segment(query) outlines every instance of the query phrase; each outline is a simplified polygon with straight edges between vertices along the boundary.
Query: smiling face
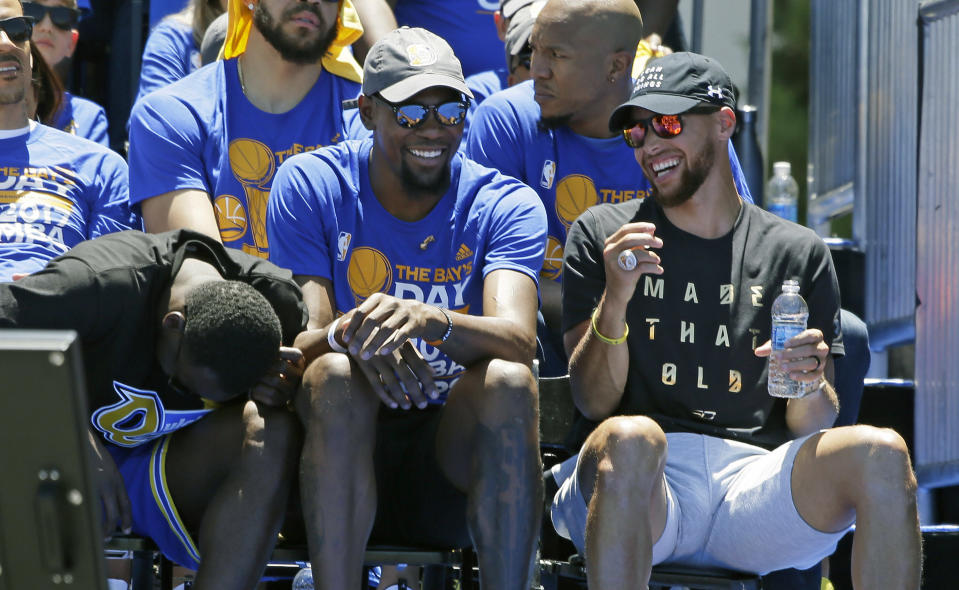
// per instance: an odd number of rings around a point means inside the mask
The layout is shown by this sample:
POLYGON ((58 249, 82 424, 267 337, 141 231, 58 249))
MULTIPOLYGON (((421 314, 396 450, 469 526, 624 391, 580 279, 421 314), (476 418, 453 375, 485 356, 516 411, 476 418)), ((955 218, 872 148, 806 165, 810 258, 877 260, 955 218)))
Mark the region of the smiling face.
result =
MULTIPOLYGON (((423 195, 433 197, 442 196, 450 184, 450 162, 460 143, 463 132, 463 123, 453 126, 442 125, 437 119, 435 113, 431 112, 420 126, 406 129, 397 123, 397 117, 390 105, 379 98, 363 97, 361 112, 374 134, 374 153, 371 174, 384 175, 401 186, 408 196, 423 195)), ((433 106, 461 100, 461 96, 451 88, 441 87, 432 87, 418 93, 396 105, 413 104, 433 106)))
MULTIPOLYGON (((53 24, 50 15, 46 14, 41 21, 35 23, 32 40, 37 46, 44 58, 51 67, 72 56, 75 50, 77 41, 77 30, 73 28, 67 29, 62 29, 53 24)), ((37 4, 50 7, 61 7, 74 8, 74 3, 66 0, 32 0, 37 4)))
MULTIPOLYGON (((714 114, 696 114, 686 113, 681 115, 682 131, 679 135, 669 138, 661 138, 650 129, 646 132, 642 145, 634 150, 634 156, 652 185, 652 195, 663 208, 677 207, 688 201, 701 187, 712 169, 716 158, 716 141, 711 132, 714 114)), ((633 108, 627 126, 656 114, 646 109, 633 108)))
MULTIPOLYGON (((17 43, 9 37, 5 31, 0 30, 0 107, 11 105, 18 107, 25 100, 27 91, 30 87, 32 61, 30 57, 30 42, 26 40, 17 43)), ((21 6, 18 0, 0 0, 0 20, 22 16, 21 6)))
POLYGON ((337 2, 305 2, 298 0, 260 0, 255 6, 253 14, 254 25, 263 36, 281 55, 287 61, 300 64, 309 64, 317 62, 325 53, 337 35, 336 23, 339 6, 337 2))

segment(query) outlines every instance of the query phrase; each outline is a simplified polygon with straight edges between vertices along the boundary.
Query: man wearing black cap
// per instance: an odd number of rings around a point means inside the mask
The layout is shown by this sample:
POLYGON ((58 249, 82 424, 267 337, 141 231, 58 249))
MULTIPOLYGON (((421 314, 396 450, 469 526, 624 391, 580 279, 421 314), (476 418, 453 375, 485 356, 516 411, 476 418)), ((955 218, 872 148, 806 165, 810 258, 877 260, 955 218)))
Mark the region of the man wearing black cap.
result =
POLYGON ((276 173, 266 223, 273 261, 293 271, 310 309, 310 329, 296 340, 310 363, 296 405, 308 429, 301 464, 301 488, 314 576, 330 588, 358 587, 366 539, 395 543, 476 547, 483 588, 527 590, 542 497, 535 386, 530 364, 534 354, 538 271, 542 263, 546 222, 542 203, 526 185, 472 162, 457 152, 469 95, 458 61, 445 41, 423 29, 400 28, 378 41, 366 57, 359 111, 373 138, 340 144, 291 158, 276 173))
POLYGON ((696 54, 678 53, 649 62, 629 100, 614 111, 608 127, 622 133, 652 186, 652 198, 590 208, 572 225, 566 250, 563 318, 574 400, 584 417, 598 422, 577 456, 552 470, 560 486, 552 505, 553 526, 585 552, 590 588, 645 589, 652 563, 676 562, 763 573, 788 567, 808 567, 829 556, 848 527, 856 522, 854 576, 857 588, 919 588, 920 546, 914 479, 905 442, 893 431, 861 426, 830 429, 837 412, 831 354, 842 353, 838 288, 828 249, 814 233, 744 202, 736 190, 725 149, 735 126, 735 105, 728 75, 716 61, 696 54), (767 359, 770 354, 770 307, 784 280, 796 278, 809 307, 809 326, 774 354, 793 379, 818 385, 810 395, 788 400, 767 395, 767 359))

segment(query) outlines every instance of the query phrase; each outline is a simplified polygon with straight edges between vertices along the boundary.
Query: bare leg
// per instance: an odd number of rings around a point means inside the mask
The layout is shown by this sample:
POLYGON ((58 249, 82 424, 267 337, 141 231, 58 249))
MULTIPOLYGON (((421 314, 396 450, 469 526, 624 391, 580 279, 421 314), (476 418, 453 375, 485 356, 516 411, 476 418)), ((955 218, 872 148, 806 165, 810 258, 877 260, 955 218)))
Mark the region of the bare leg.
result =
POLYGON ((654 421, 642 416, 626 416, 607 419, 588 438, 581 453, 578 477, 588 504, 586 532, 586 560, 590 589, 621 590, 646 589, 650 575, 653 545, 662 533, 666 520, 666 502, 664 472, 666 456, 666 439, 664 433, 654 421))
POLYGON ((532 564, 542 511, 542 473, 538 441, 538 409, 532 372, 525 365, 496 359, 470 368, 460 379, 450 393, 437 435, 437 455, 446 478, 468 494, 468 522, 479 562, 480 587, 501 590, 528 590, 532 564))
POLYGON ((262 574, 274 546, 281 525, 300 448, 300 428, 294 415, 285 409, 270 408, 248 401, 214 411, 200 421, 174 433, 168 450, 166 476, 180 516, 190 530, 200 530, 197 541, 202 560, 193 586, 199 590, 207 588, 253 588, 262 574))
POLYGON ((797 455, 792 477, 792 488, 794 501, 802 517, 816 529, 824 531, 839 531, 855 519, 856 531, 853 546, 853 582, 856 589, 885 588, 914 590, 919 588, 921 573, 921 541, 916 500, 916 483, 905 442, 894 431, 866 426, 835 428, 807 440, 797 455))
POLYGON ((379 400, 369 388, 361 371, 344 354, 332 353, 317 358, 307 369, 296 401, 300 416, 306 417, 306 432, 300 467, 300 486, 311 561, 314 569, 314 580, 322 580, 325 588, 349 589, 360 587, 365 546, 373 525, 376 507, 376 491, 373 464, 376 422, 379 400))

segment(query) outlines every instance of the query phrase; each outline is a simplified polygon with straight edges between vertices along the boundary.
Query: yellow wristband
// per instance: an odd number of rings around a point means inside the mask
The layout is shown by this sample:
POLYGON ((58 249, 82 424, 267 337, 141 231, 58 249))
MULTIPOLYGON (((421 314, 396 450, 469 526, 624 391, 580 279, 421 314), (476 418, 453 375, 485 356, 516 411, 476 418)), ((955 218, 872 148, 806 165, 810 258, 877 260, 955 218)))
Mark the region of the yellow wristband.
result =
POLYGON ((593 334, 599 339, 605 343, 611 345, 619 345, 626 341, 629 331, 628 323, 624 322, 625 328, 624 333, 620 338, 612 339, 601 334, 596 324, 596 316, 598 308, 593 311, 591 318, 591 325, 593 334))

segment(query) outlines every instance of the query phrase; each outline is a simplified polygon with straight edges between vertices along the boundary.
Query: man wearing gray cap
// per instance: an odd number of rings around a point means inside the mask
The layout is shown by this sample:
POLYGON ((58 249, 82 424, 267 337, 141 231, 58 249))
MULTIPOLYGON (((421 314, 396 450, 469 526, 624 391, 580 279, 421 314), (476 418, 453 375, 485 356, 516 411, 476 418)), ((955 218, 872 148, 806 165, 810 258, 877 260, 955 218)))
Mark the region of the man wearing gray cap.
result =
POLYGON ((266 218, 272 261, 293 271, 310 309, 310 329, 296 340, 310 363, 296 405, 307 430, 301 465, 301 489, 315 578, 330 588, 358 588, 365 544, 370 536, 378 542, 448 546, 476 546, 483 588, 527 590, 542 498, 535 387, 530 365, 534 354, 538 271, 543 259, 546 221, 544 209, 533 191, 520 182, 472 162, 457 151, 470 95, 456 57, 446 42, 424 29, 400 28, 379 40, 367 54, 359 112, 372 137, 293 156, 278 169, 266 218))
POLYGON ((698 54, 678 53, 650 61, 628 101, 612 111, 609 129, 621 133, 651 184, 651 198, 592 207, 571 226, 565 255, 563 321, 573 397, 581 413, 594 423, 579 454, 551 470, 560 486, 552 502, 552 521, 558 532, 585 551, 590 588, 645 589, 652 564, 674 562, 762 573, 789 567, 809 568, 831 554, 850 525, 857 523, 853 552, 856 588, 919 588, 920 543, 914 478, 905 441, 891 430, 859 425, 829 429, 838 414, 831 353, 842 354, 838 284, 827 246, 811 231, 745 202, 737 192, 725 149, 736 123, 730 78, 716 61, 698 54), (785 279, 795 279, 809 304, 808 328, 786 341, 784 350, 770 351, 771 305, 785 279), (794 380, 814 384, 807 396, 788 400, 767 394, 767 360, 771 355, 794 380))

